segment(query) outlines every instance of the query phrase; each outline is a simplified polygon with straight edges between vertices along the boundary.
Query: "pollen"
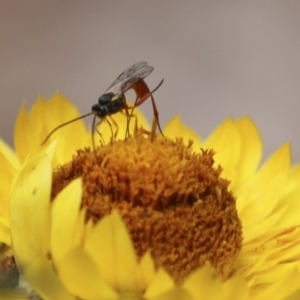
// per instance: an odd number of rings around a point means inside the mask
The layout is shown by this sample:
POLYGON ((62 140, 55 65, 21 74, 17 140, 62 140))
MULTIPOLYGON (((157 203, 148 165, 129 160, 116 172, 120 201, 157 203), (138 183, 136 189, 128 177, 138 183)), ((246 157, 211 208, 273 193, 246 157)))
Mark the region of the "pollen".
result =
POLYGON ((182 282, 189 274, 209 261, 223 278, 227 278, 233 270, 242 245, 242 227, 236 209, 236 198, 228 191, 229 182, 221 177, 222 168, 214 163, 214 151, 201 149, 198 153, 193 151, 191 142, 186 146, 180 138, 174 141, 164 137, 158 137, 153 141, 141 134, 136 137, 114 142, 99 148, 93 152, 89 149, 79 149, 70 163, 58 167, 53 173, 52 200, 71 180, 82 176, 83 184, 82 208, 86 210, 86 220, 91 220, 95 223, 114 209, 118 210, 126 224, 132 239, 134 247, 139 258, 149 250, 157 267, 163 267, 178 282, 182 282))

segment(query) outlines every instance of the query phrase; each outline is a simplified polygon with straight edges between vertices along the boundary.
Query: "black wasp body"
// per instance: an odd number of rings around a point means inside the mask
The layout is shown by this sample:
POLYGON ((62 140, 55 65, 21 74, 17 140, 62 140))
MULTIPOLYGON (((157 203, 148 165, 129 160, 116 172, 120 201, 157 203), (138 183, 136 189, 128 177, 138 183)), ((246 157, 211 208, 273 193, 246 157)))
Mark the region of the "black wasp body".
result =
MULTIPOLYGON (((96 117, 100 118, 99 124, 108 117, 116 113, 124 110, 128 120, 127 123, 127 133, 130 119, 133 115, 133 109, 141 104, 149 98, 151 99, 155 123, 157 125, 162 135, 163 135, 160 126, 158 118, 158 113, 152 94, 159 88, 163 81, 151 92, 143 79, 153 71, 153 67, 148 65, 147 62, 140 62, 133 65, 120 74, 118 77, 99 99, 97 104, 93 105, 90 113, 81 116, 59 125, 50 132, 43 142, 42 145, 46 142, 55 131, 64 126, 93 114, 94 116, 92 130, 92 135, 93 147, 95 150, 94 141, 94 136, 93 134, 95 130, 100 134, 96 128, 97 125, 95 121, 96 117), (127 105, 124 93, 130 89, 133 89, 136 94, 136 99, 134 103, 134 106, 130 107, 127 105), (127 112, 131 109, 131 113, 127 112)), ((155 127, 154 125, 150 136, 154 137, 155 133, 155 127)), ((118 128, 113 136, 116 137, 117 135, 118 128)), ((116 123, 112 120, 115 126, 118 127, 116 123)))
POLYGON ((121 111, 126 105, 126 102, 123 95, 116 96, 115 94, 111 92, 109 93, 104 94, 99 98, 98 103, 98 104, 93 105, 91 110, 95 115, 101 119, 105 118, 105 117, 116 113, 121 111))
MULTIPOLYGON (((101 119, 121 111, 124 109, 128 108, 125 98, 124 93, 130 89, 135 89, 136 85, 137 87, 141 81, 153 71, 153 67, 148 65, 147 62, 140 62, 133 65, 120 74, 117 78, 106 91, 103 95, 100 96, 98 103, 92 106, 92 113, 101 119)), ((148 97, 151 95, 149 90, 145 93, 149 93, 148 97)), ((140 98, 140 95, 137 95, 137 98, 140 98)))

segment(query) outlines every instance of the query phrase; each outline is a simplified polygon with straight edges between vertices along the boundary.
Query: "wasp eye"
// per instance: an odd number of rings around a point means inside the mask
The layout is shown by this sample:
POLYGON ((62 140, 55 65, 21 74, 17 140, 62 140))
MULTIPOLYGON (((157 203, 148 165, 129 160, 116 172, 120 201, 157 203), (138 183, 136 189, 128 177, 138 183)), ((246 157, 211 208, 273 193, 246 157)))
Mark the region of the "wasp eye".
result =
POLYGON ((97 104, 95 104, 94 106, 93 104, 91 111, 92 109, 92 112, 100 118, 103 118, 107 116, 109 112, 106 106, 101 105, 97 104))
POLYGON ((110 92, 111 93, 108 93, 101 95, 98 101, 98 102, 100 105, 104 105, 111 102, 113 97, 115 96, 114 93, 110 92))

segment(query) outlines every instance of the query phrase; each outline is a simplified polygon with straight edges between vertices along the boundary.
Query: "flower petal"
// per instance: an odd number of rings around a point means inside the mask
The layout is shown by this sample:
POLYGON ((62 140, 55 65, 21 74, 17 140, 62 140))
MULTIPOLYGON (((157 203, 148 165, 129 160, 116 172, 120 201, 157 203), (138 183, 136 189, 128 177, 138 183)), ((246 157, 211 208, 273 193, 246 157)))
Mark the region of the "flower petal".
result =
POLYGON ((50 230, 50 198, 52 173, 51 162, 48 156, 43 153, 32 158, 28 159, 20 169, 17 174, 12 185, 11 205, 10 209, 11 215, 11 229, 14 252, 19 268, 28 282, 40 295, 46 299, 74 299, 64 288, 60 282, 53 269, 52 264, 48 261, 50 230))
POLYGON ((153 279, 147 288, 146 293, 145 291, 144 297, 147 299, 159 299, 161 298, 158 296, 162 296, 166 293, 170 291, 174 288, 174 283, 170 275, 162 269, 159 269, 156 273, 155 277, 153 279))
POLYGON ((243 248, 240 256, 238 269, 242 272, 248 283, 251 288, 251 294, 260 299, 269 299, 266 296, 270 295, 275 292, 279 299, 286 299, 286 297, 300 286, 299 273, 295 275, 295 268, 300 259, 299 247, 300 243, 300 228, 298 227, 282 230, 279 233, 276 229, 273 233, 267 230, 263 237, 258 238, 255 242, 250 242, 245 246, 243 248), (279 285, 283 288, 283 284, 287 284, 287 277, 289 284, 289 289, 282 288, 281 292, 277 291, 279 285), (261 297, 262 294, 266 297, 261 297))
POLYGON ((148 299, 155 300, 195 300, 186 290, 181 287, 177 286, 163 294, 160 295, 152 298, 145 298, 148 300, 148 299))
POLYGON ((67 300, 75 300, 79 298, 71 295, 65 288, 62 283, 57 276, 56 272, 54 272, 52 264, 44 258, 38 257, 32 259, 30 266, 24 270, 24 274, 28 282, 38 293, 43 299, 48 300, 60 299, 67 300))
POLYGON ((220 125, 214 131, 207 139, 203 144, 203 147, 206 148, 213 149, 216 153, 214 157, 216 164, 221 166, 223 168, 222 177, 227 179, 231 181, 233 186, 234 186, 237 174, 237 168, 241 153, 241 141, 240 134, 238 128, 235 123, 232 119, 227 119, 220 125))
POLYGON ((287 183, 284 188, 284 193, 280 201, 279 205, 287 207, 285 215, 281 219, 276 225, 277 228, 288 228, 297 224, 299 224, 300 198, 300 164, 290 170, 288 179, 287 183))
POLYGON ((193 273, 185 280, 183 286, 193 297, 193 299, 198 300, 206 299, 208 294, 210 300, 215 300, 244 299, 248 299, 249 291, 246 285, 246 283, 241 276, 233 275, 228 281, 222 282, 221 278, 217 275, 215 269, 210 266, 209 264, 205 264, 204 266, 193 273))
POLYGON ((23 101, 23 103, 20 110, 16 120, 15 126, 14 141, 16 151, 19 159, 22 163, 31 151, 32 144, 31 141, 31 133, 30 122, 27 116, 27 114, 25 108, 25 104, 23 101))
POLYGON ((140 262, 136 273, 137 283, 139 290, 145 290, 145 288, 149 286, 150 282, 152 281, 155 276, 155 270, 154 263, 149 252, 147 252, 142 258, 140 262))
POLYGON ((0 183, 1 181, 0 190, 0 217, 5 218, 8 222, 9 218, 9 196, 11 184, 12 183, 13 177, 16 171, 15 167, 7 160, 3 153, 0 152, 0 183))
MULTIPOLYGON (((72 119, 80 116, 79 112, 75 105, 70 102, 65 96, 60 93, 55 93, 45 104, 47 108, 42 111, 43 115, 42 117, 44 122, 48 132, 50 132, 54 128, 59 125, 72 119)), ((73 123, 72 126, 76 133, 78 129, 81 132, 84 127, 83 121, 79 121, 73 123)), ((56 139, 58 137, 53 136, 53 139, 56 139)), ((60 133, 56 136, 60 135, 62 131, 60 129, 60 133)), ((65 129, 69 128, 67 126, 65 129)))
POLYGON ((210 300, 218 299, 218 300, 223 298, 220 298, 221 282, 220 278, 216 277, 215 270, 207 264, 196 271, 189 276, 184 282, 183 286, 193 297, 193 299, 201 299, 207 295, 209 295, 210 300))
POLYGON ((73 181, 57 195, 53 202, 53 205, 51 213, 52 226, 51 227, 51 251, 55 264, 59 265, 60 262, 64 257, 70 250, 72 248, 78 245, 82 239, 82 235, 81 237, 78 236, 76 231, 79 218, 80 209, 82 193, 82 182, 81 177, 73 181))
POLYGON ((102 279, 95 263, 87 253, 80 247, 74 247, 62 260, 58 266, 58 270, 59 276, 64 283, 68 290, 72 291, 72 294, 76 295, 83 299, 111 300, 115 300, 120 299, 118 294, 104 281, 102 279))
MULTIPOLYGON (((269 215, 274 209, 278 205, 278 201, 281 199, 288 176, 290 165, 290 149, 288 144, 285 144, 276 151, 267 161, 254 177, 249 182, 246 187, 241 190, 237 195, 238 200, 237 205, 240 216, 243 222, 244 232, 246 232, 249 225, 253 230, 253 224, 260 225, 257 222, 261 221, 269 215)), ((245 234, 245 242, 250 239, 255 237, 258 232, 255 233, 251 231, 245 234)), ((257 226, 258 231, 260 230, 257 226)))
POLYGON ((39 155, 27 160, 18 172, 15 180, 13 184, 13 188, 11 198, 11 208, 10 206, 12 229, 11 227, 14 249, 16 258, 21 263, 23 267, 32 264, 31 260, 37 256, 46 256, 49 249, 49 239, 50 231, 49 224, 50 204, 51 182, 52 174, 51 163, 48 157, 44 155, 39 155))
MULTIPOLYGON (((260 135, 255 125, 252 120, 248 117, 243 117, 236 122, 236 124, 240 133, 241 143, 241 152, 240 159, 238 163, 239 173, 235 186, 240 187, 248 180, 254 175, 257 170, 259 164, 262 156, 262 140, 260 135)), ((232 187, 234 191, 235 193, 235 187, 232 187)))
POLYGON ((86 239, 85 249, 96 263, 102 275, 113 288, 119 290, 136 291, 136 280, 133 275, 135 274, 138 265, 131 239, 124 223, 117 212, 113 211, 110 216, 105 216, 95 227, 91 229, 89 234, 86 239))
MULTIPOLYGON (((79 120, 63 127, 58 130, 49 138, 49 141, 58 139, 59 137, 56 151, 55 162, 57 164, 61 164, 65 163, 71 159, 76 150, 82 148, 86 147, 91 146, 91 134, 87 131, 83 120, 79 120)), ((44 112, 43 118, 48 133, 58 126, 64 123, 80 116, 78 109, 65 97, 61 94, 58 93, 51 98, 46 104, 46 110, 42 111, 44 112)), ((46 134, 40 138, 40 143, 46 138, 46 134)))
POLYGON ((43 114, 46 110, 46 102, 44 98, 40 95, 37 100, 33 106, 30 110, 27 117, 30 123, 30 134, 31 144, 34 149, 37 149, 31 154, 34 154, 41 149, 42 137, 47 135, 47 133, 45 124, 43 116, 43 114))
POLYGON ((13 168, 16 169, 18 166, 19 168, 20 163, 16 154, 0 137, 0 152, 3 154, 7 161, 9 161, 13 168))
POLYGON ((0 217, 0 244, 3 243, 9 246, 11 246, 11 239, 10 230, 9 226, 8 221, 6 218, 0 217))
POLYGON ((280 266, 280 269, 286 269, 284 270, 278 270, 277 266, 272 269, 265 272, 265 277, 262 273, 259 278, 262 281, 257 283, 251 290, 251 298, 259 300, 272 299, 275 295, 275 299, 285 299, 289 296, 299 288, 300 275, 299 272, 293 264, 288 265, 280 266))
POLYGON ((193 145, 193 149, 198 152, 202 145, 201 146, 201 141, 200 137, 195 131, 183 124, 181 120, 179 115, 177 115, 171 119, 165 127, 163 131, 165 135, 166 136, 171 139, 175 140, 176 138, 180 138, 182 137, 186 145, 189 141, 190 140, 194 141, 193 145))

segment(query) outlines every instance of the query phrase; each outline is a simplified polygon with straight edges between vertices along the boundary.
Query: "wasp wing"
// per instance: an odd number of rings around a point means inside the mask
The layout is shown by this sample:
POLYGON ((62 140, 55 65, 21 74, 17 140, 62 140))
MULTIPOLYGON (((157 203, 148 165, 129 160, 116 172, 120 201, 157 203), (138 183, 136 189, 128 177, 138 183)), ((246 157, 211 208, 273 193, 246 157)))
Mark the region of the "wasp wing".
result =
POLYGON ((106 91, 105 94, 111 92, 115 95, 119 95, 124 93, 140 80, 144 78, 150 74, 153 70, 154 68, 150 66, 148 66, 147 62, 140 62, 133 65, 120 74, 118 77, 106 91))

